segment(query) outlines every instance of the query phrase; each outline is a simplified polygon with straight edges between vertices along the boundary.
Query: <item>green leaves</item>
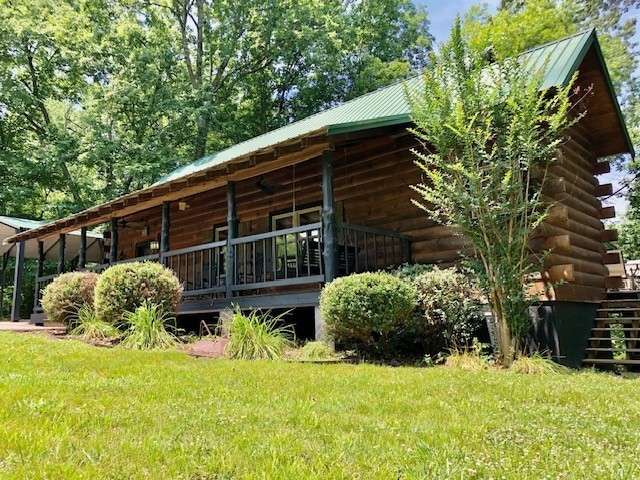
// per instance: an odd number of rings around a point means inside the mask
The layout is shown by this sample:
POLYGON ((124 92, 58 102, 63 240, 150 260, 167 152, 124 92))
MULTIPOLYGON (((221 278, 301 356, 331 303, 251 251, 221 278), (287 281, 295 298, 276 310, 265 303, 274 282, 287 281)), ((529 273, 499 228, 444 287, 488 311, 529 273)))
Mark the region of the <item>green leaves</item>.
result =
POLYGON ((512 347, 511 334, 518 341, 529 326, 527 290, 529 273, 540 269, 540 262, 532 261, 527 245, 535 228, 546 214, 546 207, 542 204, 540 193, 546 179, 546 167, 555 159, 556 149, 564 131, 569 124, 570 87, 541 94, 542 77, 515 60, 504 60, 488 63, 481 53, 471 48, 462 38, 461 27, 457 23, 448 42, 425 75, 425 87, 421 93, 410 98, 416 128, 412 131, 429 147, 429 154, 417 151, 417 163, 427 180, 413 188, 422 196, 421 207, 433 218, 460 231, 468 240, 482 269, 482 279, 505 340, 500 344, 501 354, 508 358, 512 347))
POLYGON ((408 0, 361 1, 275 0, 212 1, 208 0, 164 0, 157 2, 71 0, 0 0, 0 177, 2 213, 37 218, 56 218, 144 187, 180 165, 354 97, 413 74, 425 66, 432 43, 425 10, 408 0))

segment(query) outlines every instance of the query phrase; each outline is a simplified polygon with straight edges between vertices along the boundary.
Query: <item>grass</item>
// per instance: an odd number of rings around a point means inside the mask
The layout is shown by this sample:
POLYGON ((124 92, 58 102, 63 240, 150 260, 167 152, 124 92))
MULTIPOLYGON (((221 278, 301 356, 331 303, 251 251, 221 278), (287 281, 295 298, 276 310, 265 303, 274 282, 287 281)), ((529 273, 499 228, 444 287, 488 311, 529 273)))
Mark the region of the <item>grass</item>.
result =
POLYGON ((177 339, 174 334, 167 330, 167 327, 175 331, 175 318, 164 312, 160 306, 144 301, 135 311, 123 313, 123 323, 126 329, 125 336, 120 345, 125 348, 145 350, 143 349, 165 348, 169 348, 176 345, 177 339))
POLYGON ((487 370, 465 371, 442 367, 418 369, 361 365, 196 359, 174 350, 145 351, 98 348, 73 340, 54 340, 41 336, 0 332, 0 478, 200 479, 255 478, 273 479, 556 478, 638 478, 640 474, 640 401, 640 381, 589 372, 566 375, 525 375, 487 370))
POLYGON ((70 326, 69 335, 77 336, 86 341, 95 341, 116 339, 123 334, 115 326, 97 318, 94 309, 90 306, 84 304, 70 320, 70 326))
POLYGON ((228 343, 224 353, 230 358, 235 359, 250 360, 255 359, 274 360, 282 356, 285 349, 293 345, 294 331, 291 325, 281 325, 283 314, 276 316, 271 316, 270 312, 263 312, 259 310, 254 310, 244 313, 236 306, 228 327, 228 343))

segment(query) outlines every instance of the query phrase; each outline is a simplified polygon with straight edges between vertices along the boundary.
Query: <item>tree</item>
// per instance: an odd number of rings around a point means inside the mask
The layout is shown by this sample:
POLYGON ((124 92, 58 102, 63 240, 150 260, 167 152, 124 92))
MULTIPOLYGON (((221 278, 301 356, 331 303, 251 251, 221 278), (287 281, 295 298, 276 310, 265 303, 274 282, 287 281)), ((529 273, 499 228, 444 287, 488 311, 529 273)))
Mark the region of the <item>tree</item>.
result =
MULTIPOLYGON (((637 22, 640 4, 637 0, 503 0, 497 13, 490 15, 485 6, 474 6, 464 18, 463 33, 474 48, 483 49, 491 45, 501 55, 514 55, 531 48, 593 26, 597 28, 602 48, 635 150, 640 152, 640 69, 638 45, 634 40, 638 26, 637 22)), ((614 159, 617 167, 630 173, 617 194, 625 195, 630 205, 628 215, 624 222, 625 235, 621 236, 621 241, 630 241, 629 232, 640 231, 640 162, 625 155, 614 159)))
POLYGON ((6 214, 36 218, 56 218, 149 185, 177 166, 321 110, 322 109, 415 73, 426 65, 431 42, 425 10, 408 0, 382 0, 377 2, 300 0, 275 1, 147 0, 140 2, 128 0, 0 0, 0 210, 6 214))
POLYGON ((541 262, 531 261, 527 246, 535 228, 546 216, 547 208, 541 199, 541 192, 546 180, 547 167, 553 161, 564 131, 569 124, 570 86, 541 92, 542 73, 532 71, 515 59, 503 59, 490 63, 462 39, 461 26, 457 20, 449 41, 443 47, 430 69, 425 72, 425 86, 423 91, 410 99, 416 126, 413 132, 423 143, 426 150, 415 152, 426 181, 414 187, 423 200, 415 203, 433 218, 453 228, 465 237, 473 253, 472 259, 479 264, 483 283, 496 319, 499 335, 498 347, 501 361, 508 365, 531 323, 527 307, 531 300, 527 296, 530 274, 540 270, 541 262))

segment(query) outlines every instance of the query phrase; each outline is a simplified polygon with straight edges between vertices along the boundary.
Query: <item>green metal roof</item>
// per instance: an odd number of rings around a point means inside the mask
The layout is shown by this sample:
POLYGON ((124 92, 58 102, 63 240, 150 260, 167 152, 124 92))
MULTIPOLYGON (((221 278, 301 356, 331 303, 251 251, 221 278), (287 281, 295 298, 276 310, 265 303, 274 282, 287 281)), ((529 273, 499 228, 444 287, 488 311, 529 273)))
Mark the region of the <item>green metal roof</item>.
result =
MULTIPOLYGON (((410 122, 411 110, 406 97, 420 88, 422 84, 422 76, 417 76, 370 93, 277 129, 202 158, 190 164, 180 167, 158 181, 155 185, 170 181, 282 143, 320 131, 326 131, 327 135, 337 134, 410 122)), ((584 58, 591 45, 595 43, 598 54, 604 64, 594 28, 536 48, 523 53, 520 57, 535 71, 544 68, 543 89, 555 86, 566 86, 584 58)), ((614 99, 631 151, 632 146, 617 103, 614 95, 614 99)), ((613 91, 605 66, 604 68, 609 86, 613 91)))
POLYGON ((11 227, 18 229, 29 229, 36 228, 40 226, 44 225, 49 222, 13 217, 0 215, 0 222, 11 227))

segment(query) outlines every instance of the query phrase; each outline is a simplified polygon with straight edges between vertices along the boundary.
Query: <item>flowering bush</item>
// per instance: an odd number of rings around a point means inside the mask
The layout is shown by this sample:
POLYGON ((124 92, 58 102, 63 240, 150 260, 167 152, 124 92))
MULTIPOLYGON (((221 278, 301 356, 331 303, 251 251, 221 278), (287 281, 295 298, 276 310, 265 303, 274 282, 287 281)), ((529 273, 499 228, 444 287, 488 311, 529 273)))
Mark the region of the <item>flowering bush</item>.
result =
POLYGON ((124 312, 133 312, 147 300, 150 304, 157 305, 161 311, 168 313, 176 312, 181 300, 182 286, 179 280, 172 271, 160 264, 152 262, 132 262, 112 266, 103 272, 96 286, 95 293, 95 306, 98 317, 103 320, 114 323, 120 321, 124 312))
POLYGON ((482 295, 480 290, 468 277, 452 268, 442 269, 435 267, 431 271, 423 273, 415 278, 412 283, 417 292, 419 310, 421 314, 416 320, 421 324, 420 328, 426 337, 436 334, 442 335, 446 348, 461 348, 469 345, 473 337, 484 321, 482 310, 482 295))
POLYGON ((51 283, 44 288, 42 296, 41 305, 49 320, 56 322, 68 323, 70 319, 77 315, 78 310, 84 306, 93 307, 94 303, 94 291, 99 275, 89 272, 69 272, 56 277, 51 283))

